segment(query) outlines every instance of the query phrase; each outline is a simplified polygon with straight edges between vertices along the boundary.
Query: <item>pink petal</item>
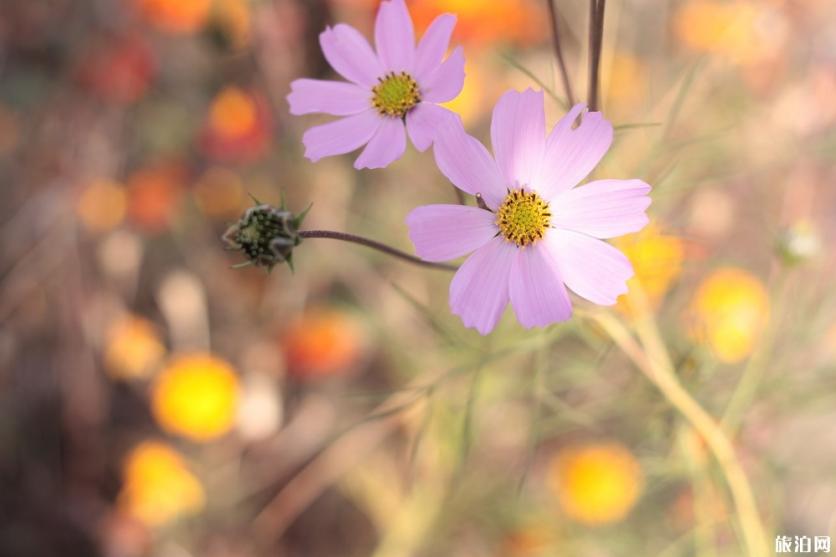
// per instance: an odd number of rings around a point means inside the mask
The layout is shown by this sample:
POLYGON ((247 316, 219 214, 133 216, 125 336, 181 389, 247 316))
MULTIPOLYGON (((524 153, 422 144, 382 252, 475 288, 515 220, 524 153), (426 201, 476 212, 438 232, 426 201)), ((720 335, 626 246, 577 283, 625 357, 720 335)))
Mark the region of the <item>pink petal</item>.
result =
POLYGON ((406 221, 409 231, 409 236, 413 243, 418 256, 427 261, 445 261, 457 258, 472 252, 490 241, 498 232, 493 213, 476 207, 459 205, 429 205, 416 208, 408 214, 406 221))
POLYGON ((560 192, 568 189, 578 184, 588 175, 604 156, 612 143, 613 135, 612 125, 598 112, 584 114, 579 128, 571 129, 574 121, 583 109, 583 105, 576 105, 554 128, 548 139, 541 173, 538 179, 542 195, 548 199, 560 192))
POLYGON ((633 269, 628 259, 617 249, 605 242, 578 232, 556 229, 549 232, 543 241, 557 264, 566 286, 578 295, 592 302, 602 305, 614 305, 618 296, 627 292, 626 282, 633 274, 633 269))
POLYGON ((367 90, 352 83, 306 79, 297 79, 291 83, 291 92, 287 97, 291 114, 296 115, 315 113, 323 113, 341 116, 356 114, 371 108, 371 93, 367 90))
POLYGON ((402 156, 406 147, 406 133, 403 122, 396 118, 383 118, 383 122, 364 150, 355 162, 354 168, 359 169, 368 168, 372 169, 385 167, 402 156))
POLYGON ((572 314, 572 306, 557 265, 547 247, 540 243, 519 250, 510 275, 509 288, 510 300, 518 320, 526 328, 544 326, 569 319, 572 314))
POLYGON ((423 99, 430 102, 438 103, 450 101, 459 95, 463 87, 465 78, 463 48, 458 46, 444 63, 439 66, 433 71, 420 83, 423 99))
POLYGON ((435 160, 442 173, 456 186, 463 191, 472 195, 481 194, 488 206, 494 209, 498 207, 506 193, 497 164, 483 145, 476 139, 466 133, 460 118, 449 119, 439 126, 434 145, 435 160))
POLYGON ((404 0, 393 0, 381 3, 377 16, 375 28, 375 37, 378 55, 386 71, 400 72, 404 71, 409 72, 413 71, 415 55, 415 41, 413 25, 404 0))
POLYGON ((472 254, 457 271, 450 285, 450 306, 453 313, 461 317, 465 326, 475 328, 484 336, 492 331, 502 314, 509 300, 508 285, 510 272, 517 250, 516 246, 500 238, 495 238, 472 254))
POLYGON ((422 102, 407 114, 406 119, 407 130, 412 142, 419 151, 425 151, 433 142, 440 128, 452 120, 455 122, 457 115, 449 110, 435 104, 422 102))
POLYGON ((498 164, 505 178, 506 183, 511 187, 534 186, 534 179, 538 176, 543 157, 545 141, 545 118, 543 93, 529 89, 524 92, 509 91, 500 99, 493 112, 491 136, 494 153, 498 164))
POLYGON ((327 28, 320 36, 320 44, 326 59, 333 68, 346 79, 370 89, 377 83, 377 79, 385 73, 383 66, 366 39, 354 28, 344 24, 339 24, 331 28, 327 28))
POLYGON ((415 69, 415 77, 420 81, 428 74, 438 67, 447 51, 452 33, 456 23, 456 16, 451 14, 442 14, 435 18, 428 28, 419 42, 416 50, 415 69))
POLYGON ((649 221, 645 211, 652 202, 649 196, 650 186, 641 180, 599 180, 559 193, 550 204, 552 219, 551 223, 554 227, 574 230, 598 238, 611 238, 641 230, 649 221))
POLYGON ((305 156, 311 161, 316 162, 324 157, 348 153, 360 147, 369 141, 384 121, 375 110, 367 110, 367 111, 308 129, 303 136, 303 143, 306 148, 305 156))

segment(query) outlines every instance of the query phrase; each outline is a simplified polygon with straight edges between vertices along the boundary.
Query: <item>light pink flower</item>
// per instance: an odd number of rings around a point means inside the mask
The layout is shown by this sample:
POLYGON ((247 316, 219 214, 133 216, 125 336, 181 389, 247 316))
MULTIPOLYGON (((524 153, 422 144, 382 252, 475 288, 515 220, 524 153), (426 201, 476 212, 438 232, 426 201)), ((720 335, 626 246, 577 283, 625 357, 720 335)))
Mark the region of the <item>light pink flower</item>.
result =
POLYGON ((403 0, 382 1, 378 12, 375 27, 376 53, 362 35, 353 27, 343 24, 327 28, 320 36, 320 45, 329 64, 350 83, 300 79, 291 84, 292 91, 287 97, 292 115, 323 113, 345 117, 330 123, 311 128, 304 134, 305 156, 315 162, 324 157, 347 153, 366 146, 355 162, 355 168, 382 168, 399 158, 405 151, 407 130, 415 147, 424 152, 431 144, 437 127, 453 114, 436 104, 453 100, 462 90, 464 79, 464 57, 460 46, 444 61, 456 19, 452 14, 442 14, 434 20, 416 47, 413 24, 403 0))
POLYGON ((410 237, 419 256, 428 261, 446 261, 472 253, 458 270, 450 285, 450 305, 453 312, 461 317, 465 325, 486 334, 494 328, 509 301, 523 327, 544 326, 570 318, 573 308, 566 288, 596 304, 611 305, 627 290, 626 282, 634 272, 626 256, 602 240, 637 231, 646 226, 650 186, 639 180, 600 180, 576 187, 600 161, 612 143, 613 126, 598 112, 585 113, 579 126, 572 126, 585 107, 577 104, 546 137, 543 93, 529 90, 522 93, 511 91, 505 94, 494 109, 491 130, 494 157, 478 140, 466 134, 461 125, 449 125, 437 136, 434 148, 437 166, 457 187, 467 193, 479 196, 490 210, 464 205, 433 205, 416 208, 407 217, 410 237))

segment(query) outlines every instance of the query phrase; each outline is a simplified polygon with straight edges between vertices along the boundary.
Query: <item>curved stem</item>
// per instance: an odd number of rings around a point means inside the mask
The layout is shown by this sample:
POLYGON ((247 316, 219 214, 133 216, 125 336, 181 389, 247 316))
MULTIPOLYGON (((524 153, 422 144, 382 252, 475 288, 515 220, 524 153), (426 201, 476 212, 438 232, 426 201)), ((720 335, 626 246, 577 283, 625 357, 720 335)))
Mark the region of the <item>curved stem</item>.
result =
POLYGON ((558 24, 558 16, 555 4, 555 0, 547 0, 550 13, 551 27, 554 49, 560 72, 565 93, 570 107, 574 105, 575 101, 570 80, 563 55, 560 39, 558 24))
POLYGON ((455 266, 443 263, 437 263, 425 261, 419 258, 376 241, 351 234, 341 232, 320 230, 308 230, 298 232, 302 238, 320 238, 333 239, 365 246, 414 264, 430 268, 451 271, 455 271, 459 269, 455 266))
POLYGON ((750 557, 762 557, 767 555, 766 534, 757 509, 752 489, 731 442, 720 425, 690 394, 681 384, 653 319, 647 311, 641 311, 636 320, 636 327, 641 346, 621 321, 609 313, 598 313, 591 316, 656 387, 660 390, 670 403, 677 409, 704 440, 716 459, 726 479, 737 513, 741 532, 750 557))

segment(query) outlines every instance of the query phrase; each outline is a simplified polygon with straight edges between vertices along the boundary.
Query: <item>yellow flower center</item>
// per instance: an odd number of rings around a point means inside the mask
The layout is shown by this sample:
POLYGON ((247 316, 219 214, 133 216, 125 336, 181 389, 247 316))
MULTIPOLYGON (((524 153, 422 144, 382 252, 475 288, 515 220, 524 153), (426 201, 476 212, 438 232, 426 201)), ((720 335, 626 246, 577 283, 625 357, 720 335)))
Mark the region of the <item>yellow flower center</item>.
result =
POLYGON ((531 244, 542 238, 550 223, 551 215, 548 204, 536 192, 527 192, 522 189, 516 189, 509 192, 497 211, 496 223, 505 238, 521 247, 531 244))
POLYGON ((414 78, 405 72, 397 73, 392 72, 378 79, 379 83, 372 90, 373 94, 372 103, 381 115, 385 116, 402 118, 421 101, 420 91, 417 83, 414 78))

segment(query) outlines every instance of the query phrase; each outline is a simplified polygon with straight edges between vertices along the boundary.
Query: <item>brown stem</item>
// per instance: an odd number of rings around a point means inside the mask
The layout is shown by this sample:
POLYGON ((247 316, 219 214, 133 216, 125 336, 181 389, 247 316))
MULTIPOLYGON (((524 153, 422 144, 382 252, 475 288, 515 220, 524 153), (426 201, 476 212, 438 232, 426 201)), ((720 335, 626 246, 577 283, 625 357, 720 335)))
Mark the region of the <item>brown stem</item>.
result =
POLYGON ((457 267, 449 264, 429 262, 373 240, 350 234, 341 232, 320 230, 299 231, 299 234, 303 238, 322 238, 333 239, 362 245, 414 264, 430 268, 451 271, 457 271, 457 267))
POLYGON ((555 4, 556 0, 547 0, 550 13, 551 27, 554 48, 562 80, 564 89, 569 105, 573 106, 575 102, 570 80, 563 55, 560 39, 558 24, 558 18, 557 9, 555 4))
POLYGON ((589 48, 589 81, 588 94, 589 98, 588 105, 590 111, 597 111, 599 107, 599 84, 600 62, 602 47, 605 8, 606 0, 590 0, 589 48))

